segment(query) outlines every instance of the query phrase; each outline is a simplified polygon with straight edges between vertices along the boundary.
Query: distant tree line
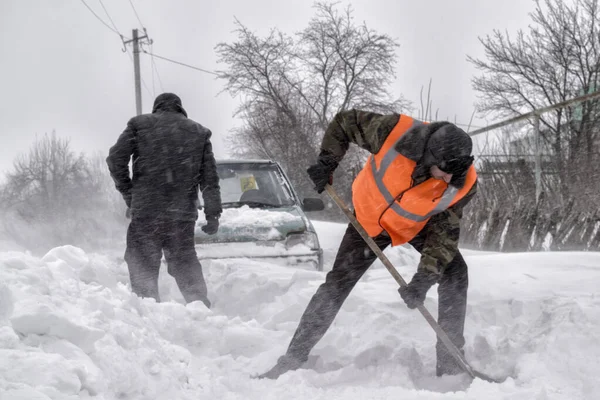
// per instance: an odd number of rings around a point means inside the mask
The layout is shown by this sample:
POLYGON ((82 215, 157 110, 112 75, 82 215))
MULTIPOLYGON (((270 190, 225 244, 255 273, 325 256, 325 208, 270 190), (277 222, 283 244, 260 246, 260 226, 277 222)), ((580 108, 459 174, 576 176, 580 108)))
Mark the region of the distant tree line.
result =
POLYGON ((27 153, 18 156, 13 163, 12 170, 8 172, 0 189, 0 240, 7 241, 26 249, 37 253, 44 252, 55 246, 70 244, 96 250, 116 240, 123 241, 125 205, 123 201, 114 189, 114 185, 108 173, 104 156, 98 154, 91 156, 76 153, 71 147, 69 140, 52 133, 36 138, 27 153))
MULTIPOLYGON (((487 149, 486 153, 507 156, 502 158, 489 158, 480 160, 481 183, 480 194, 468 209, 466 221, 466 242, 478 247, 516 251, 547 249, 598 249, 600 244, 599 228, 600 183, 600 100, 593 100, 576 106, 563 108, 541 115, 540 124, 541 147, 543 151, 542 168, 542 196, 536 201, 533 162, 533 142, 531 138, 532 126, 511 126, 500 136, 506 139, 500 144, 487 149), (521 137, 515 136, 515 132, 522 132, 521 137)), ((558 0, 538 1, 531 16, 532 22, 527 32, 519 31, 515 38, 496 30, 491 36, 480 39, 486 54, 486 60, 469 59, 483 74, 473 80, 474 87, 480 94, 478 110, 498 118, 514 116, 598 90, 600 79, 600 14, 597 0, 575 0, 569 3, 558 0)))
MULTIPOLYGON (((317 158, 320 142, 327 126, 337 112, 353 108, 382 112, 415 112, 410 102, 401 97, 394 97, 389 89, 395 77, 397 42, 389 36, 355 21, 351 7, 340 9, 336 3, 318 2, 314 4, 315 13, 304 29, 291 35, 274 28, 262 37, 236 20, 236 40, 215 46, 219 61, 226 67, 218 73, 227 92, 241 100, 236 113, 243 123, 227 138, 232 154, 245 158, 267 158, 280 162, 301 196, 316 196, 305 170, 317 158)), ((531 142, 515 135, 531 132, 533 127, 508 126, 499 144, 489 147, 485 152, 502 157, 478 159, 479 194, 467 208, 463 222, 463 244, 478 248, 509 251, 552 249, 597 249, 600 245, 599 227, 600 185, 600 104, 596 100, 542 114, 540 134, 544 151, 541 198, 536 200, 531 142), (516 154, 510 140, 520 140, 516 154)), ((536 0, 529 27, 513 36, 498 30, 480 40, 485 52, 484 59, 467 58, 482 73, 473 79, 473 87, 479 93, 478 112, 497 119, 514 116, 598 90, 600 75, 600 24, 598 0, 578 0, 568 3, 558 0, 536 0)), ((37 139, 28 153, 17 158, 0 191, 0 239, 7 238, 28 248, 46 249, 52 245, 68 243, 92 243, 96 246, 123 234, 124 206, 108 175, 103 156, 76 154, 67 141, 52 134, 37 139)), ((369 154, 353 145, 334 176, 334 185, 346 202, 351 203, 351 184, 369 154)), ((317 214, 318 218, 345 221, 334 205, 317 214)), ((430 94, 416 116, 425 119, 433 119, 430 94)))

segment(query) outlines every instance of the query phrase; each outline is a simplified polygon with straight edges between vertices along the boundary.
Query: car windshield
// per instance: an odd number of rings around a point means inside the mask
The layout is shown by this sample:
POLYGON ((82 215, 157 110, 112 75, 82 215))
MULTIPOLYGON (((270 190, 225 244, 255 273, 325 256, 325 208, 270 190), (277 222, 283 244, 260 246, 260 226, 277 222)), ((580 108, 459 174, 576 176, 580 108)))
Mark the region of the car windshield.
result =
POLYGON ((276 164, 268 163, 218 163, 217 170, 220 180, 220 187, 222 203, 223 207, 240 207, 244 205, 267 208, 272 207, 280 207, 293 205, 294 201, 289 189, 289 185, 286 179, 276 164))

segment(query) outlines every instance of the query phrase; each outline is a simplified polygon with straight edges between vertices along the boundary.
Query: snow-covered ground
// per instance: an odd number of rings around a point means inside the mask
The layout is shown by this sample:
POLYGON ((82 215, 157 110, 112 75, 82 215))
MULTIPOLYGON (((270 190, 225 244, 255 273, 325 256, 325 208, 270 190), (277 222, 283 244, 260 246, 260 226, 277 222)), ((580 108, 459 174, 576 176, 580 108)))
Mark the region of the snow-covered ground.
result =
MULTIPOLYGON (((207 310, 201 303, 184 306, 173 279, 165 273, 161 275, 161 293, 166 302, 160 304, 133 296, 128 287, 128 274, 119 249, 103 254, 86 254, 83 250, 68 246, 56 248, 41 258, 15 252, 0 252, 0 400, 93 399, 460 399, 600 399, 600 297, 596 295, 600 282, 600 253, 555 253, 499 254, 464 251, 470 270, 469 305, 466 326, 466 356, 473 366, 491 375, 508 378, 502 385, 476 380, 471 383, 463 376, 436 378, 434 372, 434 333, 417 311, 408 310, 401 301, 389 273, 378 262, 370 269, 349 297, 333 325, 314 351, 309 367, 286 374, 276 381, 250 379, 252 375, 266 371, 285 350, 304 308, 327 273, 248 260, 222 260, 204 263, 213 309, 207 310)), ((345 225, 316 222, 329 270, 345 225)), ((396 248, 385 251, 407 280, 416 271, 417 253, 410 249, 396 248)), ((425 304, 435 315, 437 303, 436 291, 431 290, 425 304)))

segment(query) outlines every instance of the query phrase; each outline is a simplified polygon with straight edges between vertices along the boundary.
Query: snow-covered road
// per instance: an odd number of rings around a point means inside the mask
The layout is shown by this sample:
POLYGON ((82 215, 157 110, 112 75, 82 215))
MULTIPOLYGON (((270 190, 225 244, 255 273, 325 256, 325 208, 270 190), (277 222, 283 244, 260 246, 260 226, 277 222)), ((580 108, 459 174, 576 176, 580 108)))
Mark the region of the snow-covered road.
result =
MULTIPOLYGON (((381 264, 376 263, 359 283, 346 302, 329 332, 314 350, 310 367, 286 374, 276 381, 250 379, 251 375, 263 372, 284 352, 305 306, 327 273, 249 260, 222 260, 204 263, 213 309, 207 310, 201 303, 184 306, 173 279, 164 272, 159 282, 164 303, 138 298, 129 292, 127 271, 118 248, 104 254, 88 254, 80 249, 67 246, 56 248, 40 259, 21 252, 0 252, 0 400, 95 399, 361 399, 600 399, 600 297, 596 294, 600 283, 600 253, 541 253, 499 254, 464 251, 470 270, 469 303, 466 326, 466 356, 473 366, 493 376, 510 376, 502 385, 475 380, 469 385, 464 376, 436 378, 434 364, 434 333, 417 311, 407 310, 398 296, 395 283, 381 264)), ((345 225, 315 222, 326 255, 326 270, 330 267, 345 225)), ((419 255, 411 249, 397 248, 385 251, 407 280, 414 273, 419 255)), ((437 303, 436 290, 431 290, 425 304, 435 316, 437 303)))

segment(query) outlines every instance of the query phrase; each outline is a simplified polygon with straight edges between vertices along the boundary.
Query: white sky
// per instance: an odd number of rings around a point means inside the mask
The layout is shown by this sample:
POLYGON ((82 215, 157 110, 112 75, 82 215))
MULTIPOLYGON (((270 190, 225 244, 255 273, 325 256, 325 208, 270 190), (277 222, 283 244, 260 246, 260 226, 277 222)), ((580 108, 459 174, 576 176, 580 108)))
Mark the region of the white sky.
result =
MULTIPOLYGON (((120 38, 97 20, 80 0, 1 0, 0 5, 0 166, 0 175, 9 169, 15 156, 27 150, 35 137, 54 130, 62 137, 70 137, 75 150, 106 153, 135 112, 132 60, 122 50, 120 38)), ((479 0, 354 0, 340 2, 340 6, 353 5, 355 19, 382 33, 388 34, 399 42, 397 76, 392 92, 411 100, 418 106, 420 89, 433 79, 432 97, 440 117, 467 124, 477 97, 471 87, 471 78, 478 73, 466 60, 467 55, 483 57, 483 49, 477 38, 499 29, 512 33, 527 27, 534 4, 528 0, 483 1, 479 0)), ((154 53, 208 70, 224 68, 216 63, 215 44, 234 41, 234 17, 261 36, 274 26, 289 34, 301 30, 314 13, 312 0, 289 0, 285 1, 249 0, 197 1, 191 0, 132 0, 142 21, 154 43, 154 53)), ((237 123, 231 116, 238 102, 226 93, 219 94, 224 84, 211 75, 157 59, 156 63, 164 90, 179 94, 189 116, 212 130, 215 152, 219 158, 228 155, 222 138, 237 123)), ((132 28, 141 27, 128 0, 102 0, 120 33, 130 38, 132 28)), ((154 97, 162 91, 157 78, 153 83, 150 57, 141 54, 142 76, 148 88, 142 88, 143 112, 150 112, 154 97)), ((84 0, 96 13, 110 24, 99 0, 84 0)), ((476 119, 474 125, 485 125, 486 121, 476 119)))

